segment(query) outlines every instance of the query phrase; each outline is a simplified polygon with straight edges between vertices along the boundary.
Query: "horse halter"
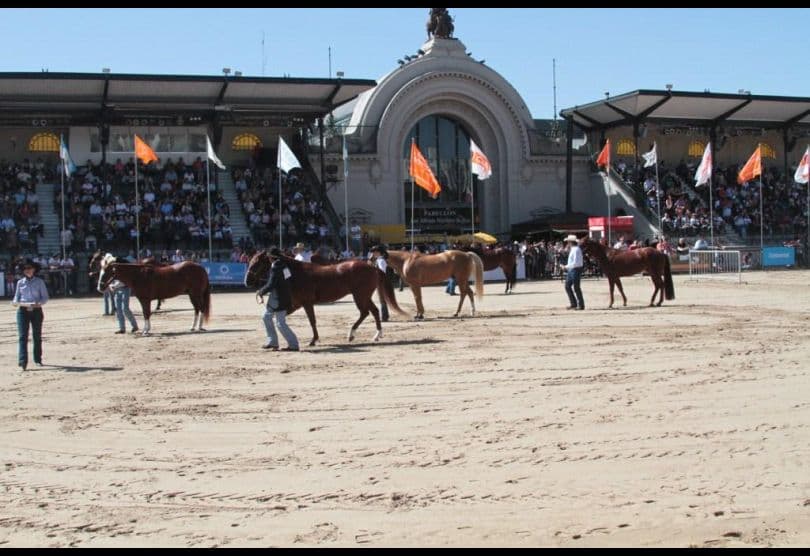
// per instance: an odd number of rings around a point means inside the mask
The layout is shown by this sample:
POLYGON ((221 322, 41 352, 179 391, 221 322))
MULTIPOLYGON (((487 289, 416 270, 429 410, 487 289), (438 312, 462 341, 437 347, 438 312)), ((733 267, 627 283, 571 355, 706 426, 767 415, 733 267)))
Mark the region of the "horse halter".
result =
POLYGON ((245 280, 245 286, 252 287, 254 286, 248 286, 248 283, 256 283, 256 279, 269 270, 269 263, 271 259, 270 255, 265 252, 263 252, 256 255, 247 270, 245 280), (265 260, 268 261, 266 265, 265 260))

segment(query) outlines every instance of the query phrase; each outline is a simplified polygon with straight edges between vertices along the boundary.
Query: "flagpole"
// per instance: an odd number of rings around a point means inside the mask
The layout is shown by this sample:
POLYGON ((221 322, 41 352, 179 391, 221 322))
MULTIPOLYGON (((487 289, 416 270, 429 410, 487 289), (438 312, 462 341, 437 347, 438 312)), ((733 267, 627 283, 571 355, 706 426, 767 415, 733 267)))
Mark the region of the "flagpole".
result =
POLYGON ((62 253, 63 261, 66 257, 66 253, 65 236, 64 232, 66 228, 65 217, 65 185, 64 181, 65 177, 65 166, 64 161, 61 165, 61 170, 60 174, 61 180, 61 208, 62 222, 61 237, 62 253))
POLYGON ((348 177, 349 173, 348 168, 348 153, 346 143, 345 129, 344 128, 343 143, 344 163, 344 227, 345 233, 346 253, 349 254, 349 235, 350 231, 348 226, 349 222, 348 195, 348 184, 349 186, 348 177))
POLYGON ((138 158, 136 152, 135 161, 135 205, 134 209, 135 215, 136 237, 136 263, 140 258, 140 240, 139 217, 139 212, 138 208, 139 204, 138 177, 138 158))
POLYGON ((715 246, 714 242, 713 229, 713 199, 712 190, 713 182, 711 174, 710 174, 708 182, 709 190, 709 198, 710 220, 710 237, 711 245, 712 250, 715 246))
POLYGON ((660 201, 661 191, 660 186, 658 166, 657 159, 657 149, 656 151, 656 162, 655 166, 656 184, 657 213, 659 226, 659 232, 661 236, 659 239, 663 240, 664 233, 662 225, 661 213, 660 208, 660 201))
POLYGON ((475 232, 474 221, 475 223, 474 210, 474 182, 473 175, 471 167, 470 176, 471 203, 471 243, 474 242, 475 236, 474 237, 475 232))
MULTIPOLYGON (((414 177, 411 172, 411 183, 412 187, 411 198, 411 253, 414 249, 414 193, 414 177)), ((413 147, 415 143, 415 138, 412 137, 411 159, 413 159, 413 147)))
POLYGON ((759 181, 760 208, 760 244, 761 254, 764 246, 763 233, 764 225, 763 208, 762 185, 762 173, 760 168, 759 181))
POLYGON ((282 192, 281 175, 282 171, 280 167, 278 169, 278 193, 279 199, 278 203, 279 209, 279 248, 283 253, 282 230, 283 223, 282 220, 282 192))
POLYGON ((208 213, 208 235, 209 251, 208 256, 209 262, 213 262, 212 251, 212 226, 211 209, 210 186, 210 165, 211 161, 207 158, 206 162, 207 184, 207 191, 208 213))
POLYGON ((608 247, 612 247, 611 228, 611 200, 612 186, 610 180, 610 165, 609 160, 606 166, 607 195, 608 205, 608 212, 607 229, 608 233, 607 238, 607 243, 608 247))

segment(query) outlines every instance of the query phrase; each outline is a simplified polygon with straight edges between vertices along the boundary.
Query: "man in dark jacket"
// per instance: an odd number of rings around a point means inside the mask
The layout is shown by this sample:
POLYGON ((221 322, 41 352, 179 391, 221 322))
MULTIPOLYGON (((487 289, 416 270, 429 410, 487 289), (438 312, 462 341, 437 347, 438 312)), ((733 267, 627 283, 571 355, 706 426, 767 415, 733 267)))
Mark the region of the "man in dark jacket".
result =
POLYGON ((271 267, 267 283, 256 294, 260 296, 269 295, 263 320, 267 335, 267 342, 261 347, 275 351, 279 349, 278 337, 273 322, 274 317, 281 334, 289 346, 281 351, 299 351, 299 343, 295 334, 286 323, 286 315, 292 308, 289 281, 291 277, 291 272, 277 247, 272 247, 269 252, 274 261, 271 267))

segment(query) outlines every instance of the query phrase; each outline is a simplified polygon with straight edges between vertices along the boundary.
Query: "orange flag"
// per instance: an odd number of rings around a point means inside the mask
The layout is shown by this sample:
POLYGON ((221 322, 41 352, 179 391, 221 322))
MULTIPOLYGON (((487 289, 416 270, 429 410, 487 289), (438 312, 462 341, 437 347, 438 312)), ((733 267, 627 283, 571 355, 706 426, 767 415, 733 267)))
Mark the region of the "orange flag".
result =
POLYGON ((134 135, 135 155, 146 165, 153 161, 158 161, 158 157, 150 146, 139 137, 140 136, 134 135))
POLYGON ((607 139, 605 145, 599 155, 597 159, 596 163, 598 167, 604 166, 609 167, 610 165, 610 139, 607 139))
POLYGON ((429 192, 432 198, 436 199, 441 190, 441 187, 431 170, 428 163, 414 142, 412 142, 409 171, 416 184, 429 192))
POLYGON ((758 145, 754 152, 745 165, 739 173, 737 179, 738 183, 742 184, 742 183, 753 180, 754 177, 761 176, 762 171, 761 156, 761 145, 758 145))

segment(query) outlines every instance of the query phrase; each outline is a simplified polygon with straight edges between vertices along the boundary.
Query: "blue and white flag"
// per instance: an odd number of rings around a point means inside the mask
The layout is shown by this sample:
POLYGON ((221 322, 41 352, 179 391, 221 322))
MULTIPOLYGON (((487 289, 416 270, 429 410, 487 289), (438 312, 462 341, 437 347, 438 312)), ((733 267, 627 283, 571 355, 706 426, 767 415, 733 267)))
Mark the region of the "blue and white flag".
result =
POLYGON ((59 156, 62 162, 63 168, 66 176, 70 176, 76 169, 75 165, 71 158, 67 148, 64 141, 63 135, 60 135, 60 147, 59 156))

